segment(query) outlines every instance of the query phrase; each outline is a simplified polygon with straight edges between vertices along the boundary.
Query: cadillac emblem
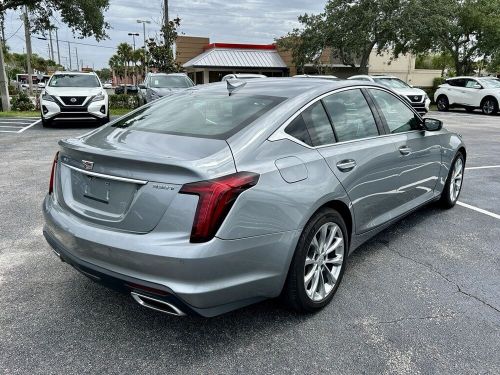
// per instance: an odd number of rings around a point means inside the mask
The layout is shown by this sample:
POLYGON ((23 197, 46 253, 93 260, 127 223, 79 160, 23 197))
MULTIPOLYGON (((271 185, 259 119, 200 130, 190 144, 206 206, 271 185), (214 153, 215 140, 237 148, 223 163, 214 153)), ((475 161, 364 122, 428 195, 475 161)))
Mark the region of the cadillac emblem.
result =
POLYGON ((86 170, 92 170, 93 168, 94 162, 90 161, 82 160, 83 168, 86 170))

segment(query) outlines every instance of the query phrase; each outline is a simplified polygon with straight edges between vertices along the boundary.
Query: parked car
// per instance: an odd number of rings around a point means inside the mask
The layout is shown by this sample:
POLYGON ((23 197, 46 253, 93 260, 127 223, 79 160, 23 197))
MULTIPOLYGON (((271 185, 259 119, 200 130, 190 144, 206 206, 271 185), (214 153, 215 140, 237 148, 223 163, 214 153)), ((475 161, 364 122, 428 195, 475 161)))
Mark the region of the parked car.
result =
POLYGON ((336 81, 341 80, 341 79, 333 75, 313 75, 304 74, 300 75, 296 75, 292 77, 295 78, 310 78, 323 79, 327 80, 336 81))
POLYGON ((378 75, 357 75, 348 78, 348 79, 374 82, 390 88, 407 100, 408 100, 414 109, 421 115, 425 115, 429 110, 431 101, 427 94, 421 89, 409 85, 402 80, 394 76, 378 75))
POLYGON ((230 79, 236 79, 247 80, 259 78, 266 78, 268 77, 262 74, 240 73, 237 73, 235 74, 228 74, 223 77, 221 81, 226 81, 230 79))
POLYGON ((40 97, 41 117, 43 127, 52 126, 55 122, 68 121, 92 121, 101 125, 109 122, 109 106, 108 95, 104 89, 97 75, 93 72, 88 73, 74 72, 56 72, 52 76, 45 87, 42 90, 40 97))
POLYGON ((199 86, 153 102, 87 135, 62 141, 54 160, 48 193, 43 203, 44 235, 58 257, 92 279, 128 293, 143 306, 174 315, 194 314, 213 316, 265 299, 282 295, 297 311, 312 312, 328 304, 339 286, 345 269, 347 256, 369 238, 421 206, 437 200, 445 208, 453 207, 459 197, 466 157, 465 147, 460 136, 443 129, 441 121, 429 118, 422 119, 406 101, 385 86, 354 81, 323 82, 306 79, 281 78, 248 80, 237 86, 224 83, 199 86))
POLYGON ((124 94, 125 92, 125 86, 127 86, 127 94, 136 94, 140 91, 139 90, 138 86, 133 85, 129 84, 125 85, 126 84, 120 84, 119 86, 115 87, 115 94, 124 94))
POLYGON ((446 111, 450 108, 457 107, 465 108, 470 113, 479 107, 485 115, 493 115, 497 113, 499 109, 500 97, 500 79, 492 77, 454 77, 446 80, 444 84, 440 85, 436 91, 434 97, 437 107, 439 111, 446 111))
POLYGON ((108 81, 104 83, 103 86, 106 89, 112 89, 112 82, 110 81, 108 81))
POLYGON ((140 98, 141 104, 149 103, 171 93, 186 89, 195 86, 193 82, 185 73, 172 73, 168 74, 164 73, 149 73, 146 77, 144 84, 139 85, 140 91, 140 98))

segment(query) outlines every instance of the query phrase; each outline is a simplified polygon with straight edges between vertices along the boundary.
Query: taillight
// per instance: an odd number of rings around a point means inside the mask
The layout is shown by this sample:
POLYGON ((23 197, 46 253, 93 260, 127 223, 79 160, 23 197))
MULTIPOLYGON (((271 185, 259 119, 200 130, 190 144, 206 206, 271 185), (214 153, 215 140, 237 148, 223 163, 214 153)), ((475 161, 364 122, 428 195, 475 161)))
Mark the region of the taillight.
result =
POLYGON ((52 168, 50 177, 49 188, 49 194, 52 194, 54 189, 54 182, 57 164, 59 152, 57 152, 55 156, 52 164, 52 168))
POLYGON ((197 207, 191 235, 191 242, 206 242, 213 238, 227 215, 238 196, 244 191, 256 185, 259 179, 259 174, 248 172, 239 172, 234 174, 211 180, 197 182, 185 184, 181 189, 180 193, 185 194, 198 195, 199 199, 197 207))

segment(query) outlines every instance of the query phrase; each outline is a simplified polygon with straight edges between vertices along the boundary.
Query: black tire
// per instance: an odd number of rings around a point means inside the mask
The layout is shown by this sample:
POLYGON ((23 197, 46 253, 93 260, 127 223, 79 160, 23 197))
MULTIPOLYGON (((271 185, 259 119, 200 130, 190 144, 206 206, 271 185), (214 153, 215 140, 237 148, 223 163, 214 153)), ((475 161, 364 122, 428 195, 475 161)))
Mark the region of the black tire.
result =
POLYGON ((451 165, 449 173, 439 201, 439 203, 442 208, 449 209, 455 206, 455 205, 458 200, 461 190, 463 183, 463 179, 465 164, 465 159, 463 154, 460 151, 455 157, 451 165), (450 186, 452 183, 452 177, 454 170, 456 164, 459 159, 462 163, 462 167, 460 188, 456 197, 452 197, 450 190, 450 186))
POLYGON ((100 125, 104 125, 108 123, 110 120, 110 118, 109 113, 106 117, 100 120, 100 125))
POLYGON ((52 120, 48 119, 44 119, 42 116, 41 120, 42 124, 42 127, 47 128, 53 127, 52 126, 52 120))
POLYGON ((337 290, 341 282, 343 274, 345 270, 349 246, 346 225, 341 215, 335 210, 328 208, 323 208, 314 214, 305 227, 298 242, 289 270, 283 291, 282 296, 285 301, 290 307, 299 312, 306 313, 311 313, 319 310, 325 306, 330 302, 337 290), (330 292, 320 301, 314 301, 307 295, 304 278, 306 256, 310 250, 310 245, 314 237, 322 226, 328 223, 335 223, 340 229, 344 240, 343 257, 340 272, 337 277, 337 280, 330 292))
POLYGON ((484 115, 494 115, 498 112, 499 108, 499 106, 498 102, 495 98, 491 97, 484 98, 481 104, 481 109, 484 115))
POLYGON ((468 106, 466 108, 465 106, 465 110, 469 113, 470 113, 474 112, 475 108, 476 107, 472 107, 468 106))
POLYGON ((448 99, 445 95, 441 95, 437 98, 436 103, 438 111, 445 112, 449 110, 449 103, 448 99))

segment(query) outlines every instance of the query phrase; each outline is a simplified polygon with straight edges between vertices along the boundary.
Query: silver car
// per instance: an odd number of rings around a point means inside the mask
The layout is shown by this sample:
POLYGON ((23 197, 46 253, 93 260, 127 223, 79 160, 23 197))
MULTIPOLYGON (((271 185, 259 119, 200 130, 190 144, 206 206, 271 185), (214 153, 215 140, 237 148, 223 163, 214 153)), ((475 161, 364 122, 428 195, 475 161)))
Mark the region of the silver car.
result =
POLYGON ((42 205, 45 219, 44 235, 59 257, 91 279, 128 293, 143 306, 174 315, 194 314, 210 317, 265 299, 282 295, 291 306, 302 312, 316 311, 330 302, 342 279, 348 255, 365 241, 413 210, 436 200, 446 209, 454 206, 460 193, 467 151, 459 135, 443 130, 441 121, 429 118, 422 119, 406 101, 384 86, 353 81, 337 81, 280 78, 226 82, 194 87, 152 103, 81 137, 59 141, 60 148, 54 160, 49 192, 42 205))

